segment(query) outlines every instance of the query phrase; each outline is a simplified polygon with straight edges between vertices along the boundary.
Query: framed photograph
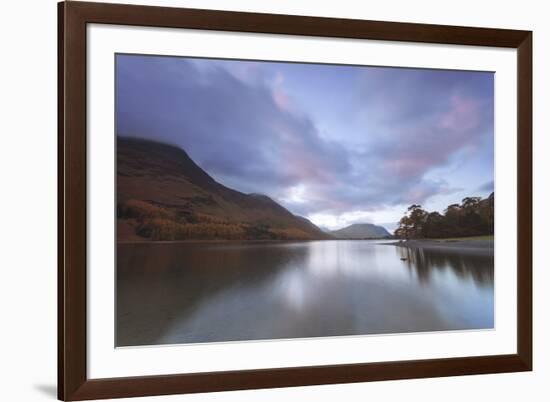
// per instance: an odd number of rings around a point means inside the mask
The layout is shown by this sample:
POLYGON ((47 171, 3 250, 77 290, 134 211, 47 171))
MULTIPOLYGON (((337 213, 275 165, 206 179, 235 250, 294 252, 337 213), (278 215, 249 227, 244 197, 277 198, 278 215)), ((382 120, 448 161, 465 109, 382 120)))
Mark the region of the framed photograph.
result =
POLYGON ((532 370, 532 32, 526 31, 80 2, 59 2, 59 363, 59 400, 76 400, 522 371, 532 370))

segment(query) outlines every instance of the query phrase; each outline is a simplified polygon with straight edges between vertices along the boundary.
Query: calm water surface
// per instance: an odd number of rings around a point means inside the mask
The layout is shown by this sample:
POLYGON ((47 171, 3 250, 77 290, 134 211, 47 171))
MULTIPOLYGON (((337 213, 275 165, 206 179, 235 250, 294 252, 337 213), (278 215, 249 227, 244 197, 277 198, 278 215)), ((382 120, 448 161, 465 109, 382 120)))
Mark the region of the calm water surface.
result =
POLYGON ((493 328, 493 254, 474 254, 461 250, 410 250, 373 241, 340 241, 264 243, 151 243, 118 245, 117 296, 117 346, 165 344, 287 338, 493 328))

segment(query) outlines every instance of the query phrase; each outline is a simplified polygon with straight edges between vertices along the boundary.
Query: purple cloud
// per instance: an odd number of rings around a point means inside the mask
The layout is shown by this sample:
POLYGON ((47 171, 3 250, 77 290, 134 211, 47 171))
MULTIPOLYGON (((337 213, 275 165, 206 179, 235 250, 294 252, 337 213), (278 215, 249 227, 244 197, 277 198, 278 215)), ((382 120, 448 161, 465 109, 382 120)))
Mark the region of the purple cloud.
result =
POLYGON ((492 156, 493 106, 493 77, 491 73, 406 69, 355 67, 192 59, 186 58, 118 55, 116 70, 117 135, 143 137, 180 146, 203 168, 221 182, 240 191, 263 193, 276 199, 292 211, 304 215, 322 212, 341 213, 353 210, 373 210, 380 207, 424 201, 435 195, 452 193, 463 186, 447 181, 445 177, 430 177, 435 171, 449 167, 455 157, 490 147, 492 156), (331 124, 329 134, 323 131, 329 119, 331 124))

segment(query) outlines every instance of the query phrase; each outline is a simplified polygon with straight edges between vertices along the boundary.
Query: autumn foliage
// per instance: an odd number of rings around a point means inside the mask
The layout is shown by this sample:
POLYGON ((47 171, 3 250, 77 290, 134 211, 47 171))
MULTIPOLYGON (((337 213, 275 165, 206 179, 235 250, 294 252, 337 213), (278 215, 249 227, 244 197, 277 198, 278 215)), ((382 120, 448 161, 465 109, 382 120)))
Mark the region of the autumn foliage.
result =
POLYGON ((297 228, 277 228, 264 224, 242 223, 226 221, 219 218, 202 213, 192 213, 188 211, 180 211, 155 204, 152 202, 132 199, 118 204, 117 213, 119 219, 125 219, 135 222, 135 233, 143 238, 155 241, 200 240, 306 240, 310 238, 309 234, 297 228))

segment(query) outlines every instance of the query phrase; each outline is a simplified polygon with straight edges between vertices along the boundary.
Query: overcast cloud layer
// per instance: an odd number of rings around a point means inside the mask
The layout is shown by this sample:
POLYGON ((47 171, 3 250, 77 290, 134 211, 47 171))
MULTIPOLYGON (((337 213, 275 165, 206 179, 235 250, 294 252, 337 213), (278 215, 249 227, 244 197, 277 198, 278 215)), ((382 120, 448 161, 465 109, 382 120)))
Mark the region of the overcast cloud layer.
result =
POLYGON ((230 61, 150 56, 118 55, 116 73, 117 135, 147 138, 183 147, 198 164, 221 183, 243 192, 263 193, 275 199, 294 213, 308 217, 320 225, 334 228, 361 221, 380 223, 395 222, 409 203, 419 203, 430 209, 441 209, 465 196, 476 195, 486 196, 493 188, 493 73, 263 62, 230 61))

